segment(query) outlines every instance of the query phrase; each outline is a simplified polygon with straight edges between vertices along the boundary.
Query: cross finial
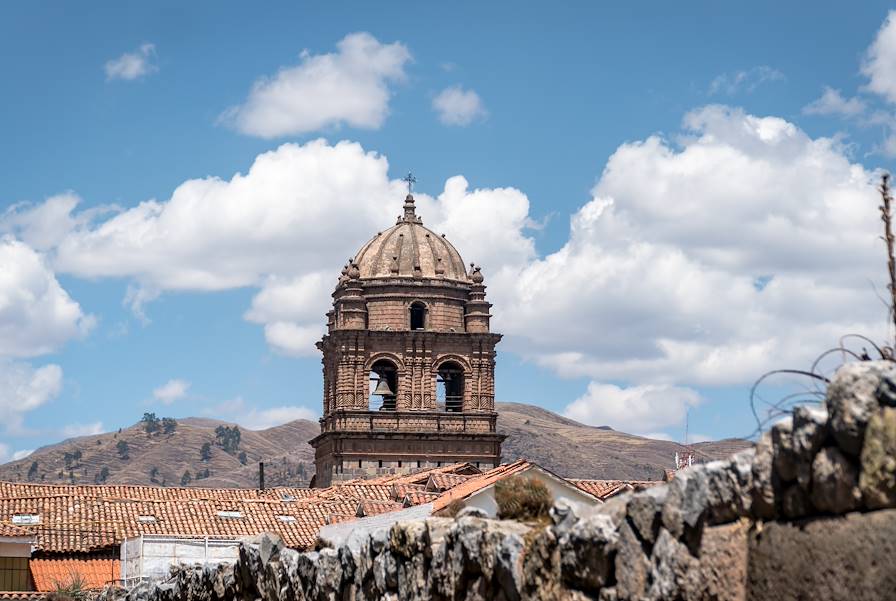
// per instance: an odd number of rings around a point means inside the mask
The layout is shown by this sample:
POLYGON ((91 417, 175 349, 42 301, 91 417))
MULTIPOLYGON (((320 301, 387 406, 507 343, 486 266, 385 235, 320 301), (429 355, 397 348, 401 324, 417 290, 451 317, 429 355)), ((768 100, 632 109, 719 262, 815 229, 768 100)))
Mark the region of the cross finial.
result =
POLYGON ((410 195, 412 192, 413 184, 415 184, 417 180, 412 174, 411 172, 408 172, 407 176, 401 179, 406 182, 408 187, 408 194, 410 195))

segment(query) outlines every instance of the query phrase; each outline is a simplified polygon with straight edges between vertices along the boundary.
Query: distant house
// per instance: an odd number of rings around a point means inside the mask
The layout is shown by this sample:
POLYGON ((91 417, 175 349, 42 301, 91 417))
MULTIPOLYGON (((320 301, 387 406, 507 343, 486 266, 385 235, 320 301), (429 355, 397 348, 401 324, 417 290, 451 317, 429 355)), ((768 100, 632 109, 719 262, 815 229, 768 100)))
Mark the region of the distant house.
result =
POLYGON ((480 508, 491 516, 496 515, 494 484, 513 475, 534 478, 545 484, 555 499, 564 499, 575 507, 593 506, 615 494, 651 483, 565 479, 533 463, 521 460, 484 471, 469 462, 432 468, 409 474, 392 474, 369 480, 351 480, 323 489, 290 488, 248 489, 177 488, 122 485, 71 486, 0 482, 0 591, 51 591, 77 577, 89 588, 161 578, 176 564, 214 564, 236 560, 240 539, 266 532, 278 534, 285 544, 296 549, 312 549, 321 535, 346 533, 354 529, 388 526, 396 521, 425 518, 455 503, 480 508))

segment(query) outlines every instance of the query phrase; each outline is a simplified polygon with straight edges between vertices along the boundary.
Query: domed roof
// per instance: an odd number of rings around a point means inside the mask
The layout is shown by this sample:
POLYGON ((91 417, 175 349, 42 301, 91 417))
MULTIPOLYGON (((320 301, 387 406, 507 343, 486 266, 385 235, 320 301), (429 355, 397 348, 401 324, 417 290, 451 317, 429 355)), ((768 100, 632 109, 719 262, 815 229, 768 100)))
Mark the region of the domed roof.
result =
POLYGON ((416 216, 413 196, 409 194, 404 202, 404 214, 392 228, 378 234, 360 249, 355 258, 354 262, 358 267, 361 279, 402 277, 444 279, 465 282, 469 281, 463 261, 459 253, 446 238, 423 226, 420 218, 416 216))

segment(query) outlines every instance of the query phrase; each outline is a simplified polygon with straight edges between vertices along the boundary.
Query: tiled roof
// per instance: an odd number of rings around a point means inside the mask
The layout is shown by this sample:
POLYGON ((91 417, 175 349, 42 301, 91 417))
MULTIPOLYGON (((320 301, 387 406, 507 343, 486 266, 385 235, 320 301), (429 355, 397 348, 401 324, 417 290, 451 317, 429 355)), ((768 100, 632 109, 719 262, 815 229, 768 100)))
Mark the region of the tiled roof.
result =
POLYGON ((608 480, 569 479, 567 480, 580 489, 602 500, 605 500, 623 492, 631 490, 642 490, 663 483, 659 481, 630 481, 608 480))
POLYGON ((97 589, 120 579, 120 560, 109 558, 104 559, 94 558, 62 557, 64 558, 50 558, 30 559, 29 566, 36 590, 44 592, 49 592, 70 584, 77 579, 83 582, 84 588, 97 589))
POLYGON ((470 478, 446 492, 433 502, 433 512, 446 508, 454 501, 463 499, 480 490, 502 479, 524 471, 534 465, 524 460, 518 460, 513 463, 502 465, 479 475, 470 478))
POLYGON ((408 491, 402 498, 403 506, 414 506, 432 502, 439 498, 442 493, 422 491, 408 491))
POLYGON ((0 537, 17 538, 24 538, 32 536, 27 530, 18 526, 8 523, 0 522, 0 537))
POLYGON ((148 500, 181 500, 185 499, 210 500, 223 500, 236 499, 257 500, 261 499, 278 500, 285 498, 301 499, 313 495, 314 489, 294 487, 278 487, 264 489, 173 487, 167 487, 136 485, 73 485, 24 483, 0 481, 0 498, 44 498, 52 496, 77 496, 85 498, 148 500))
POLYGON ((427 482, 426 489, 431 492, 442 492, 455 487, 460 484, 473 477, 464 475, 448 473, 437 473, 431 474, 427 482))
MULTIPOLYGON (((237 538, 267 532, 277 533, 289 547, 313 548, 321 526, 396 510, 402 507, 432 503, 434 510, 444 508, 456 499, 462 499, 501 479, 528 469, 535 465, 522 460, 483 472, 467 463, 444 466, 411 474, 384 476, 369 480, 354 480, 323 489, 279 488, 265 490, 178 488, 120 485, 77 486, 26 484, 0 482, 0 524, 12 528, 12 515, 32 514, 40 523, 15 527, 16 531, 35 538, 35 549, 49 553, 76 553, 113 548, 125 539, 145 534, 237 538)), ((593 481, 579 480, 576 485, 597 497, 601 496, 587 488, 593 481)))
POLYGON ((403 509, 403 504, 392 501, 378 501, 366 500, 359 503, 357 508, 356 515, 358 517, 366 517, 403 509))
POLYGON ((41 601, 46 598, 46 593, 33 591, 16 591, 8 592, 0 591, 0 601, 41 601))

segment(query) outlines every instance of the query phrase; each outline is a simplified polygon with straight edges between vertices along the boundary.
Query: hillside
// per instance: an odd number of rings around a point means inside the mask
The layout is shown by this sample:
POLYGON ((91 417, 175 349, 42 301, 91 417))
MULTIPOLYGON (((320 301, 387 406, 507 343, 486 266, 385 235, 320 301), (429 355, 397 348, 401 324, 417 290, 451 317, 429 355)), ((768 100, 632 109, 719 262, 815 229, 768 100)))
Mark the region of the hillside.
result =
MULTIPOLYGON (((305 485, 313 473, 313 451, 307 442, 320 431, 318 424, 307 420, 298 420, 265 430, 256 431, 240 428, 239 446, 224 448, 226 442, 216 435, 216 428, 233 424, 205 418, 179 419, 173 432, 147 434, 142 423, 111 433, 74 438, 38 449, 27 458, 0 465, 0 480, 90 484, 98 482, 180 486, 187 472, 190 477, 186 485, 212 487, 257 487, 257 462, 265 461, 266 485, 305 485), (127 459, 123 458, 119 448, 122 441, 127 444, 127 459), (203 459, 202 448, 209 443, 208 459, 203 459)), ((643 438, 605 428, 587 426, 535 406, 513 403, 498 403, 499 430, 509 436, 503 447, 505 462, 524 457, 566 477, 609 479, 661 479, 664 469, 672 467, 675 452, 682 449, 677 443, 643 438)), ((740 439, 692 445, 699 457, 706 459, 723 457, 750 444, 740 439)))

